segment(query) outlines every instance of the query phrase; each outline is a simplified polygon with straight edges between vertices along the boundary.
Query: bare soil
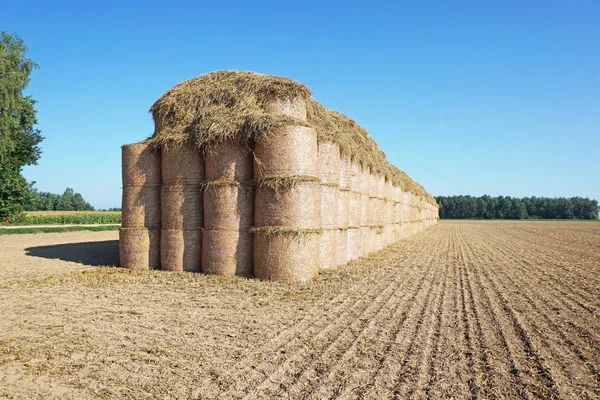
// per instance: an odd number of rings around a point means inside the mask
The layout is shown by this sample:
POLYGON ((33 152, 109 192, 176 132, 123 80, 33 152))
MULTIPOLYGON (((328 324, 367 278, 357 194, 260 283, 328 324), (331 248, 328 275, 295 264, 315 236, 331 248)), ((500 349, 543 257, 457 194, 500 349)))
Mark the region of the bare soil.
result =
POLYGON ((136 272, 102 266, 118 263, 117 232, 79 232, 55 234, 0 236, 0 398, 93 398, 318 398, 600 398, 600 223, 564 222, 454 222, 442 222, 369 258, 323 274, 309 285, 282 285, 254 280, 157 271, 136 272))

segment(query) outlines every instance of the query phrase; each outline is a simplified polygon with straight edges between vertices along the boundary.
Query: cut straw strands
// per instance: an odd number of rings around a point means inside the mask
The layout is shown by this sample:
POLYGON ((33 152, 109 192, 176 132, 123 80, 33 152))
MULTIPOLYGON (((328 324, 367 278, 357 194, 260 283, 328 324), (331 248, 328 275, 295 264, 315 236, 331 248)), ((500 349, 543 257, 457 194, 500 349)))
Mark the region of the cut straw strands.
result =
POLYGON ((300 92, 298 95, 292 96, 276 97, 271 99, 263 105, 265 113, 272 115, 283 115, 295 118, 304 121, 307 119, 307 103, 306 99, 300 92))
POLYGON ((122 205, 122 227, 143 227, 155 229, 161 227, 161 204, 160 200, 161 192, 161 185, 151 185, 137 186, 130 185, 123 186, 122 205))
POLYGON ((175 144, 169 147, 162 147, 162 180, 163 184, 199 185, 204 181, 204 160, 202 154, 199 149, 192 144, 188 142, 181 144, 175 144))
POLYGON ((247 185, 242 185, 220 181, 208 182, 205 187, 204 194, 204 228, 210 230, 249 230, 254 224, 254 204, 253 191, 251 187, 247 185))
POLYGON ((267 229, 254 230, 254 275, 260 279, 287 283, 308 281, 314 278, 319 270, 319 244, 322 232, 313 232, 305 230, 299 234, 289 232, 281 233, 268 233, 267 229))
POLYGON ((323 229, 319 244, 320 248, 320 269, 328 269, 337 266, 337 244, 338 236, 340 231, 336 228, 337 229, 323 229))
POLYGON ((119 234, 119 245, 120 263, 121 267, 138 270, 151 269, 160 269, 160 229, 132 228, 125 227, 120 229, 119 234))
POLYGON ((209 274, 213 274, 227 276, 243 276, 250 277, 253 273, 253 235, 247 231, 231 230, 213 230, 205 229, 202 234, 202 272, 209 274))
POLYGON ((254 179, 253 164, 253 159, 251 149, 231 140, 208 145, 205 149, 205 177, 207 181, 223 181, 250 182, 254 179))
POLYGON ((269 187, 258 186, 256 189, 255 203, 255 225, 259 227, 274 226, 287 226, 304 229, 321 228, 321 186, 319 182, 309 181, 307 182, 298 182, 294 186, 284 190, 277 191, 269 187))
POLYGON ((161 189, 161 205, 162 227, 165 229, 201 229, 203 222, 203 197, 200 185, 163 185, 161 189))
POLYGON ((280 127, 271 132, 266 136, 256 140, 254 148, 254 176, 255 180, 273 177, 292 176, 303 176, 318 177, 318 165, 317 160, 318 154, 316 133, 314 129, 302 126, 289 125, 280 127))
POLYGON ((160 185, 162 181, 161 174, 161 152, 156 150, 145 141, 137 143, 122 146, 122 181, 124 186, 160 185))
POLYGON ((202 229, 191 229, 187 230, 181 229, 165 229, 161 229, 160 248, 161 270, 178 271, 201 272, 202 241, 202 229))

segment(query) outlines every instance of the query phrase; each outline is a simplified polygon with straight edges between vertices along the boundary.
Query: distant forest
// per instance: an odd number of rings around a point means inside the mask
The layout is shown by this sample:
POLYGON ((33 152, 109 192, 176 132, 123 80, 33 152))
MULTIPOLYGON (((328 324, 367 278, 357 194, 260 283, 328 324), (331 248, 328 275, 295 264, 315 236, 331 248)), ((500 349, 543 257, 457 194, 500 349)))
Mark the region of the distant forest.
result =
POLYGON ((45 211, 49 210, 64 211, 93 211, 94 207, 83 199, 82 194, 75 192, 72 188, 68 188, 61 194, 57 194, 46 192, 39 192, 36 188, 31 188, 31 201, 24 207, 26 211, 45 211))
POLYGON ((439 214, 441 219, 575 219, 598 220, 599 206, 597 200, 579 197, 567 198, 552 198, 540 197, 514 198, 501 196, 497 197, 486 196, 475 197, 463 195, 459 196, 437 196, 436 199, 439 205, 439 214))

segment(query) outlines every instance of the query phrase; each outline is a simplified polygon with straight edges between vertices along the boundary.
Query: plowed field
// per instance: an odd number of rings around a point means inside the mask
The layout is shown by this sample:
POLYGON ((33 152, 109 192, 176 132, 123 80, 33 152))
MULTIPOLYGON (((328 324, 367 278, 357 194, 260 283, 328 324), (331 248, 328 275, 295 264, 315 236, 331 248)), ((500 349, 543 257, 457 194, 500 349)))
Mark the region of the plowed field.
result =
POLYGON ((23 398, 334 398, 600 398, 600 223, 564 222, 443 222, 370 258, 321 275, 315 282, 297 287, 240 279, 226 279, 187 273, 137 272, 95 266, 115 257, 117 232, 0 236, 0 396, 23 398), (78 250, 87 254, 84 260, 77 259, 78 250), (90 243, 71 244, 75 237, 90 243))

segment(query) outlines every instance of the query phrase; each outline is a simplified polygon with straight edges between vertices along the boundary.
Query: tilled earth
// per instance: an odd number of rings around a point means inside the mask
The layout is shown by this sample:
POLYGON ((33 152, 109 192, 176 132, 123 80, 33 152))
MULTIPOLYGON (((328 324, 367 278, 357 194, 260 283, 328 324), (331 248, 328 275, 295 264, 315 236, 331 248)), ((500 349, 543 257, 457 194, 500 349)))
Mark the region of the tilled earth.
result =
POLYGON ((317 398, 587 398, 600 398, 600 222, 444 222, 366 259, 323 274, 314 282, 303 285, 282 285, 252 280, 155 271, 137 272, 97 266, 118 261, 117 232, 77 233, 0 236, 0 397, 28 398, 317 398))

